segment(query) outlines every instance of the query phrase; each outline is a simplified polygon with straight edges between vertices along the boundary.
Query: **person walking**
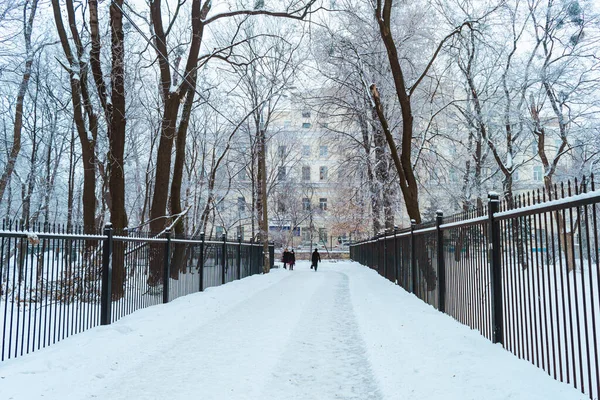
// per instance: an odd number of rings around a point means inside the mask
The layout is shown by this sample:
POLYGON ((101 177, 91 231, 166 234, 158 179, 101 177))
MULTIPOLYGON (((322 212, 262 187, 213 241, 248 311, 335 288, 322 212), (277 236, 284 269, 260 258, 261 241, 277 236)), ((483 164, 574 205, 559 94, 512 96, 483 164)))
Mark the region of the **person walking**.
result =
POLYGON ((293 269, 295 265, 295 260, 296 262, 295 255, 293 248, 289 254, 289 270, 293 270, 293 269))
POLYGON ((311 268, 312 270, 314 266, 315 273, 316 271, 318 266, 318 262, 322 261, 319 253, 317 249, 315 248, 314 252, 312 254, 312 261, 311 268))

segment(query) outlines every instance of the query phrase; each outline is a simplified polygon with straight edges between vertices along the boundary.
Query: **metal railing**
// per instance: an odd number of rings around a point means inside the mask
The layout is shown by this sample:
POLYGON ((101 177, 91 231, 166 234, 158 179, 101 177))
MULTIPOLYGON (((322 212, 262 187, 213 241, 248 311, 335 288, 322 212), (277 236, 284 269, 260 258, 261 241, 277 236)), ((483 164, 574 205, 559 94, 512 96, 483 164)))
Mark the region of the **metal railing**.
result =
MULTIPOLYGON (((206 240, 203 234, 196 238, 174 238, 169 231, 156 237, 146 234, 126 232, 114 232, 108 224, 101 235, 85 235, 78 229, 66 229, 62 226, 37 225, 32 228, 3 221, 0 235, 0 361, 30 353, 100 324, 109 324, 137 310, 160 303, 262 272, 263 256, 263 243, 228 241, 224 234, 221 240, 206 240)), ((270 245, 271 256, 275 249, 270 245)))
POLYGON ((539 190, 500 202, 496 194, 490 193, 488 206, 446 218, 439 211, 435 222, 418 225, 413 223, 410 229, 390 231, 350 246, 351 259, 376 270, 382 275, 458 321, 479 331, 482 335, 542 369, 555 379, 571 384, 593 399, 600 395, 600 328, 600 319, 599 218, 600 190, 595 190, 593 178, 553 186, 551 191, 539 190))

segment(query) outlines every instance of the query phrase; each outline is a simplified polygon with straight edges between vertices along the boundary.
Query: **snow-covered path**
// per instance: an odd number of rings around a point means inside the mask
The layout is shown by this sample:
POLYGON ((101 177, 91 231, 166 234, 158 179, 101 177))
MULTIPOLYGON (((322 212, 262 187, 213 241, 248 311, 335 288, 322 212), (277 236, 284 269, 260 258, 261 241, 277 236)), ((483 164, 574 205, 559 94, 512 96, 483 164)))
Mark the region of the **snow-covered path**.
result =
POLYGON ((539 369, 514 357, 509 353, 378 276, 375 272, 350 262, 330 263, 324 262, 316 273, 310 270, 307 263, 299 263, 295 271, 275 270, 266 276, 255 276, 137 312, 110 326, 93 329, 38 352, 0 364, 0 399, 374 399, 586 399, 568 385, 556 382, 539 369))

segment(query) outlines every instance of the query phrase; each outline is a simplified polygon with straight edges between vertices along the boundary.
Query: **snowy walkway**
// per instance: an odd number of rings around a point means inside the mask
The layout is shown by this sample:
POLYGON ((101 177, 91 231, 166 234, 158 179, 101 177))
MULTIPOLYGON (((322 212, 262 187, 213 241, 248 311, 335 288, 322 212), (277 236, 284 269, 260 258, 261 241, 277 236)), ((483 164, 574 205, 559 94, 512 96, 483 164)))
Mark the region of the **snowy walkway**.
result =
POLYGON ((468 328, 441 314, 370 270, 353 263, 324 263, 316 274, 301 262, 294 271, 276 270, 265 276, 255 276, 137 312, 110 326, 93 329, 33 354, 0 364, 0 399, 301 399, 528 399, 587 399, 569 386, 555 381, 527 362, 521 361, 468 328))

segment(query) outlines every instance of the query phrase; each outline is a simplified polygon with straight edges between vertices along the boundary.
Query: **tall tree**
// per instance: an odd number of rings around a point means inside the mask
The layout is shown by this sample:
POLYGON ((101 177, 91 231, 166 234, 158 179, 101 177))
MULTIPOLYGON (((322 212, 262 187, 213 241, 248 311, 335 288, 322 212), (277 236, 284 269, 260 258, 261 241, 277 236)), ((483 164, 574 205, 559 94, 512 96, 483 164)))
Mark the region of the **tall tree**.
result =
POLYGON ((93 107, 88 87, 87 77, 88 71, 87 65, 83 59, 84 53, 84 47, 77 29, 74 9, 72 0, 66 0, 67 15, 71 34, 76 49, 74 54, 63 23, 59 0, 51 0, 52 4, 57 31, 64 54, 69 64, 64 66, 69 75, 74 120, 81 146, 84 175, 83 192, 82 198, 84 231, 88 233, 94 233, 96 229, 95 217, 97 200, 96 195, 96 167, 97 163, 96 148, 98 133, 98 119, 93 107))
MULTIPOLYGON (((38 0, 28 0, 23 3, 23 31, 25 46, 25 63, 16 101, 15 113, 13 129, 13 137, 11 149, 8 155, 8 159, 0 180, 0 202, 1 202, 7 185, 15 168, 16 161, 21 149, 21 141, 23 122, 24 103, 31 75, 34 58, 35 49, 33 48, 31 39, 34 21, 38 4, 38 0)), ((10 3, 4 12, 8 12, 10 3)))

